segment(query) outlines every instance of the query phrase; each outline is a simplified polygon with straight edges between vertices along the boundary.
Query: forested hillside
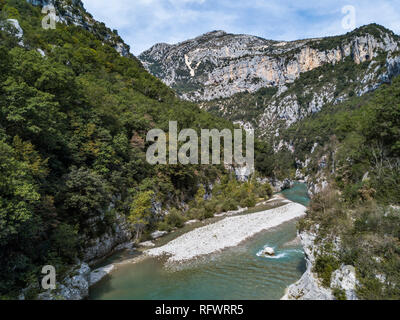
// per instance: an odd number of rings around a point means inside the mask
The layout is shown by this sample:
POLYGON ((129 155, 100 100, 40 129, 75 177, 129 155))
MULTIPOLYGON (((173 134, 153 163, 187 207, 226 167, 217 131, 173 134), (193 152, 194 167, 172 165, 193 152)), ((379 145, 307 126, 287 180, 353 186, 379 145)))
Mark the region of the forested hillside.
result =
MULTIPOLYGON (((223 166, 184 166, 180 165, 150 166, 145 159, 146 148, 145 135, 151 128, 159 128, 168 133, 168 121, 177 121, 179 128, 218 128, 233 128, 232 124, 200 110, 195 104, 178 100, 172 90, 147 72, 135 57, 118 49, 126 46, 117 34, 91 18, 78 1, 73 5, 65 3, 79 23, 57 23, 56 29, 43 30, 41 9, 21 0, 0 0, 0 257, 0 297, 16 297, 20 289, 37 282, 42 265, 55 265, 60 275, 70 265, 83 258, 85 248, 90 240, 115 231, 117 219, 128 220, 134 237, 154 228, 158 222, 153 209, 160 206, 164 209, 173 208, 191 201, 192 208, 199 204, 200 209, 189 213, 199 219, 213 214, 217 201, 205 210, 202 202, 205 191, 201 185, 208 186, 223 177, 227 188, 230 180, 223 166), (20 35, 19 25, 24 33, 20 35)), ((234 183, 220 195, 225 201, 218 210, 237 208, 240 202, 230 203, 228 195, 242 187, 234 183)), ((182 224, 183 211, 174 211, 164 228, 182 224)), ((254 188, 247 185, 236 201, 246 200, 249 194, 254 194, 254 188)), ((58 14, 72 17, 59 2, 58 14)))
MULTIPOLYGON (((396 77, 391 84, 385 85, 373 93, 360 97, 354 98, 343 104, 326 106, 322 111, 297 123, 286 131, 283 137, 289 141, 296 151, 292 159, 296 164, 301 176, 305 176, 309 186, 317 186, 308 214, 299 224, 300 232, 306 232, 316 237, 314 244, 315 262, 313 271, 317 273, 324 286, 331 287, 331 274, 343 265, 355 266, 357 278, 356 296, 361 299, 399 299, 400 295, 400 126, 400 77, 396 77)), ((343 290, 333 287, 336 298, 342 299, 347 296, 343 290)))

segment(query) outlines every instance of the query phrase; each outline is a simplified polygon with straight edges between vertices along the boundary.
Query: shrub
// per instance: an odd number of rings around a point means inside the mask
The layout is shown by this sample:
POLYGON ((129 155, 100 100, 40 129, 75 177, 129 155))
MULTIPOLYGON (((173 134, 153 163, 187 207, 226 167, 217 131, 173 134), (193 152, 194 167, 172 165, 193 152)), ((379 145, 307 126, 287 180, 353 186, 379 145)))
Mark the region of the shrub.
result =
POLYGON ((173 227, 180 228, 184 226, 185 219, 181 213, 176 209, 172 209, 169 214, 165 217, 165 221, 169 226, 173 227))
POLYGON ((219 201, 214 199, 213 200, 207 201, 205 202, 204 206, 207 213, 214 215, 217 211, 217 206, 219 210, 220 209, 223 208, 221 207, 219 201))
POLYGON ((204 209, 206 208, 191 208, 189 212, 189 216, 194 219, 203 220, 213 217, 213 214, 211 214, 204 209))
POLYGON ((222 203, 218 203, 215 207, 215 213, 219 214, 223 212, 224 211, 223 209, 223 205, 222 203))
POLYGON ((268 199, 269 198, 273 195, 273 190, 270 184, 268 183, 264 183, 266 184, 262 184, 258 189, 258 193, 260 197, 268 199))
POLYGON ((254 196, 252 195, 244 199, 240 202, 240 206, 243 208, 250 208, 255 207, 256 203, 256 200, 254 196))
POLYGON ((340 267, 339 261, 334 257, 330 255, 325 254, 323 255, 318 256, 315 262, 314 270, 318 275, 318 276, 322 281, 323 286, 328 287, 330 287, 332 273, 340 267))
POLYGON ((203 219, 201 220, 212 218, 214 217, 214 214, 210 212, 205 211, 204 216, 203 214, 203 219))
POLYGON ((236 200, 231 199, 227 199, 223 202, 223 206, 222 207, 224 212, 235 210, 237 210, 238 206, 238 204, 236 200))
POLYGON ((337 300, 347 300, 347 298, 346 294, 344 290, 338 288, 334 288, 333 290, 333 294, 337 300))

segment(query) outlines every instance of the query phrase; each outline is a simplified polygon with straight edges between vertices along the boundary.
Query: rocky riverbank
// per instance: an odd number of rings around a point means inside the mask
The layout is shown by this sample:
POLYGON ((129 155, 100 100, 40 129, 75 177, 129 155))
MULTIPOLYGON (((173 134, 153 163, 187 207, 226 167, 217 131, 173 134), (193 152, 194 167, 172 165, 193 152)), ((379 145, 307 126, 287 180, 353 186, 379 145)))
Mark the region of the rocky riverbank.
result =
MULTIPOLYGON (((57 281, 55 290, 40 291, 39 284, 24 289, 19 296, 19 300, 24 300, 30 296, 29 291, 40 292, 36 298, 40 300, 81 300, 89 297, 89 288, 99 281, 113 270, 113 266, 109 266, 95 270, 91 269, 96 263, 115 252, 125 249, 132 249, 134 244, 130 241, 133 235, 124 216, 120 215, 116 215, 114 223, 108 227, 107 231, 97 238, 90 239, 82 238, 82 242, 85 244, 85 248, 82 261, 77 261, 75 265, 71 267, 69 271, 65 272, 62 278, 56 272, 56 277, 57 281)), ((97 230, 100 222, 104 219, 104 215, 95 219, 89 220, 87 224, 91 225, 92 230, 97 230)))
MULTIPOLYGON (((57 282, 57 289, 41 293, 37 298, 45 300, 79 300, 87 298, 89 293, 89 288, 117 269, 119 265, 136 262, 151 256, 169 255, 169 262, 178 262, 188 260, 222 250, 229 247, 234 247, 257 233, 277 226, 287 221, 300 217, 305 214, 307 208, 277 195, 263 205, 271 203, 274 207, 278 203, 283 206, 259 212, 241 215, 243 210, 225 213, 220 215, 221 220, 190 231, 162 246, 146 250, 144 254, 130 260, 112 264, 93 270, 87 262, 80 262, 75 265, 65 278, 57 282)), ((132 248, 133 243, 124 243, 120 245, 115 244, 123 239, 115 234, 112 241, 106 241, 107 251, 111 252, 127 247, 132 248)), ((90 253, 104 253, 101 249, 91 250, 95 247, 100 247, 104 241, 96 241, 96 246, 90 248, 90 253)), ((118 231, 124 231, 122 227, 118 231)), ((93 254, 94 258, 99 255, 93 254)), ((124 226, 124 222, 119 225, 124 226)), ((23 294, 20 299, 24 299, 23 294)))
POLYGON ((343 265, 332 274, 330 287, 328 288, 324 287, 321 281, 313 270, 315 263, 316 256, 320 249, 315 243, 316 234, 308 232, 304 232, 299 235, 304 249, 307 264, 307 268, 300 280, 288 287, 282 300, 335 300, 336 298, 333 292, 334 288, 344 292, 347 300, 358 300, 355 291, 357 282, 354 268, 351 266, 347 266, 343 265))
POLYGON ((169 256, 168 262, 180 262, 190 260, 194 258, 223 250, 223 249, 236 246, 245 240, 264 230, 270 229, 290 220, 303 216, 307 208, 299 204, 291 202, 283 206, 273 209, 245 215, 229 217, 217 222, 194 230, 183 235, 161 247, 150 249, 144 252, 150 256, 161 256, 165 255, 169 256))

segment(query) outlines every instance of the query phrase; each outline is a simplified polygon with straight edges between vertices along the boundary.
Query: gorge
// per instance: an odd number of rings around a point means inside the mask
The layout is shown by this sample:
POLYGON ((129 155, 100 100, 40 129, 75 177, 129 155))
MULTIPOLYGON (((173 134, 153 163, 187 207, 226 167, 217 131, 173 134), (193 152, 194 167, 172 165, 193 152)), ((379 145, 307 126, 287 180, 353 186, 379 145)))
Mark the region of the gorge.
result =
POLYGON ((400 217, 400 36, 382 26, 372 23, 339 36, 293 41, 275 41, 253 36, 214 31, 177 44, 157 44, 136 57, 115 30, 94 19, 79 0, 67 1, 0 0, 0 299, 197 299, 400 299, 399 225, 400 217), (255 173, 250 176, 244 168, 237 165, 164 164, 148 163, 146 134, 155 128, 167 132, 171 121, 177 123, 177 131, 190 127, 196 133, 212 129, 228 132, 255 130, 255 173), (41 268, 51 264, 57 271, 57 290, 41 289, 41 268), (56 29, 43 29, 41 6, 54 4, 57 17, 56 29), (274 197, 274 192, 281 193, 292 202, 274 197))
MULTIPOLYGON (((291 241, 297 237, 296 230, 296 220, 291 220, 265 231, 260 232, 232 247, 180 263, 166 263, 166 259, 150 257, 136 262, 123 262, 127 257, 122 258, 122 262, 115 271, 91 288, 90 299, 108 299, 197 300, 228 300, 253 299, 257 300, 278 299, 282 297, 287 286, 297 280, 305 269, 304 256, 300 242, 291 241), (264 246, 271 246, 275 248, 276 255, 272 257, 266 257, 261 254, 264 246)), ((285 191, 289 198, 304 204, 309 204, 305 186, 300 184, 289 191, 285 191)), ((244 217, 253 215, 244 213, 239 216, 244 217)), ((112 258, 103 263, 113 263, 112 258)), ((209 239, 205 236, 200 242, 209 239)), ((269 215, 267 210, 264 215, 269 215)))

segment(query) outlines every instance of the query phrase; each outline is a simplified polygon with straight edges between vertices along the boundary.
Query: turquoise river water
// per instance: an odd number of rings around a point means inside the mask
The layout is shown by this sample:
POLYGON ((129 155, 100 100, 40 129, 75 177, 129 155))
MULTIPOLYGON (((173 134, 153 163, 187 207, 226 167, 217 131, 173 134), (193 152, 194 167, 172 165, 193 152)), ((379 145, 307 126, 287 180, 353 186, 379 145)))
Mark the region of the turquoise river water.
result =
MULTIPOLYGON (((120 266, 117 270, 91 289, 90 298, 111 300, 115 299, 162 300, 220 300, 226 299, 239 300, 253 299, 258 300, 280 299, 283 295, 286 287, 300 278, 305 269, 304 253, 300 244, 292 241, 296 238, 296 221, 291 221, 278 227, 261 233, 246 241, 240 245, 209 256, 204 257, 193 262, 181 264, 172 268, 165 268, 163 262, 156 258, 149 258, 137 263, 120 266), (258 254, 266 246, 273 247, 276 252, 276 256, 272 258, 266 258, 258 254)), ((291 189, 283 192, 284 196, 293 201, 308 205, 307 191, 305 184, 297 184, 291 189)))

